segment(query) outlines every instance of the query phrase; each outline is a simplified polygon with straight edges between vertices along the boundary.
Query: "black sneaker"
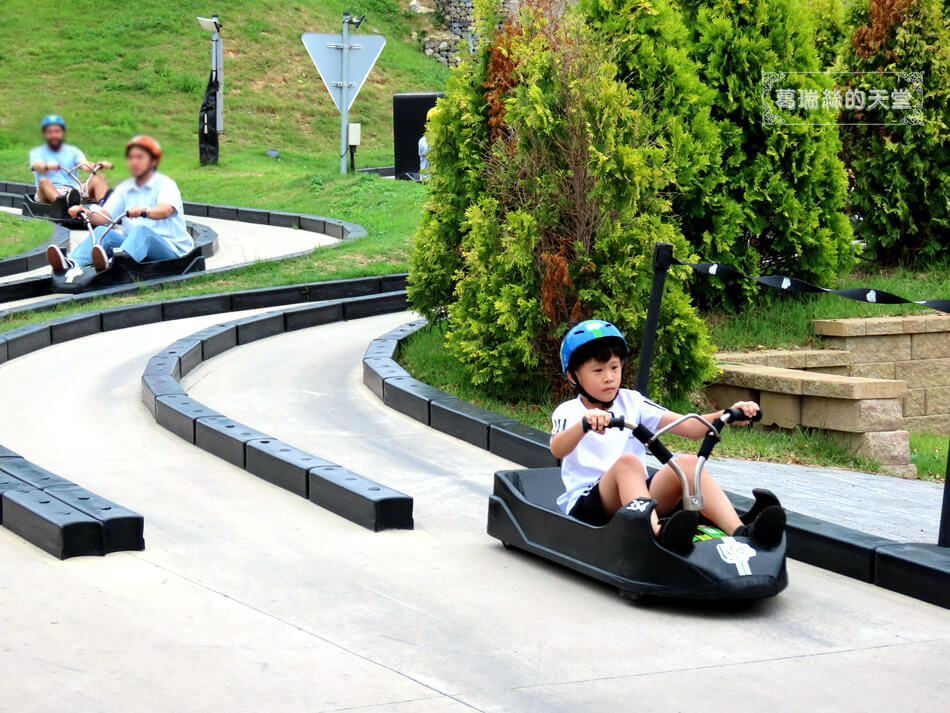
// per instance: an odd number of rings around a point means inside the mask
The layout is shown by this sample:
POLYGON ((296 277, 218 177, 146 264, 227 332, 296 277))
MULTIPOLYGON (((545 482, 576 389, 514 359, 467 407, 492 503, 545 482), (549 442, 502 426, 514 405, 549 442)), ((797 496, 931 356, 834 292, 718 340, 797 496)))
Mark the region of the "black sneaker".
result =
POLYGON ((693 539, 699 522, 699 513, 695 511, 679 510, 663 523, 659 536, 660 544, 665 548, 678 553, 684 554, 692 548, 693 539))
POLYGON ((784 509, 779 505, 770 505, 764 509, 752 523, 740 526, 732 535, 737 536, 744 536, 768 547, 772 547, 779 544, 785 529, 786 517, 784 509))
POLYGON ((47 259, 54 272, 63 272, 75 267, 76 263, 71 259, 65 256, 61 249, 56 245, 49 245, 46 251, 47 259))

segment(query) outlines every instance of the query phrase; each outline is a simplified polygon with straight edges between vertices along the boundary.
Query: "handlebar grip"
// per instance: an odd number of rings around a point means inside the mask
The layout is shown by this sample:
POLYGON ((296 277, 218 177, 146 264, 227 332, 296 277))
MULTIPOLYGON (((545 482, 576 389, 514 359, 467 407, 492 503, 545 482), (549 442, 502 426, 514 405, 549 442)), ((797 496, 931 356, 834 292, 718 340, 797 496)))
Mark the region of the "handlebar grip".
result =
POLYGON ((616 416, 611 414, 612 417, 607 427, 610 428, 625 428, 626 424, 624 416, 616 416))
POLYGON ((654 440, 654 433, 640 423, 633 430, 633 435, 646 446, 661 463, 665 464, 673 458, 673 454, 658 440, 654 440))
POLYGON ((746 421, 756 422, 761 420, 763 414, 761 408, 758 409, 755 415, 751 418, 745 415, 745 414, 742 410, 734 408, 729 408, 724 410, 724 415, 728 414, 729 418, 727 422, 746 421))

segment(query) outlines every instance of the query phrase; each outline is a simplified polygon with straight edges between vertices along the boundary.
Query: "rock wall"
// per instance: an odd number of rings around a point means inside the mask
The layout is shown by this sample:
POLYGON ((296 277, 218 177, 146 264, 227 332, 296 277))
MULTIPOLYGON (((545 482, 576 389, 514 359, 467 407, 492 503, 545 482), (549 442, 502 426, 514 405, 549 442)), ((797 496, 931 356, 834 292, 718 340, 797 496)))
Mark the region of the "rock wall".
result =
POLYGON ((435 7, 444 20, 447 30, 460 39, 465 37, 473 22, 472 9, 472 0, 435 0, 435 7))
MULTIPOLYGON (((436 10, 444 20, 446 31, 430 35, 424 39, 425 54, 448 66, 456 66, 460 59, 460 53, 466 53, 473 22, 473 0, 433 0, 436 10)), ((509 17, 518 10, 521 0, 502 0, 502 12, 509 17)), ((477 46, 478 40, 476 35, 471 38, 473 48, 477 46)))
POLYGON ((717 357, 720 374, 715 383, 706 387, 706 394, 720 409, 740 400, 754 400, 761 404, 763 413, 762 424, 791 429, 800 426, 822 429, 845 448, 860 456, 877 461, 883 471, 903 477, 916 477, 916 467, 912 464, 908 432, 903 428, 902 401, 908 391, 904 381, 849 376, 852 354, 846 350, 768 350, 748 353, 719 353, 717 357))
POLYGON ((922 314, 913 316, 827 320, 815 320, 814 325, 815 332, 823 337, 825 344, 831 348, 850 351, 852 358, 851 375, 884 379, 894 379, 906 382, 908 390, 903 399, 904 428, 950 435, 950 316, 935 314, 922 314))

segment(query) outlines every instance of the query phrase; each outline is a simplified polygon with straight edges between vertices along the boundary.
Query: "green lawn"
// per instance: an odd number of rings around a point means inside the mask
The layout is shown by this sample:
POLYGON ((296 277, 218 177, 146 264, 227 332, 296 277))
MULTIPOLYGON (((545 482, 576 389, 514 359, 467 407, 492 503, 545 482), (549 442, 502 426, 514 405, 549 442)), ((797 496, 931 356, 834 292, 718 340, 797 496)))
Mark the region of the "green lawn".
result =
POLYGON ((42 115, 54 111, 65 116, 69 128, 67 140, 80 146, 90 158, 108 158, 120 166, 124 143, 133 133, 152 133, 163 144, 167 157, 165 171, 180 181, 186 200, 210 200, 213 196, 232 195, 231 203, 262 204, 277 191, 307 182, 323 168, 338 169, 339 116, 300 40, 301 32, 339 32, 342 9, 368 16, 358 33, 383 33, 388 42, 352 109, 350 121, 363 123, 363 145, 356 159, 362 165, 392 164, 392 93, 437 90, 442 88, 448 70, 422 53, 420 38, 432 20, 405 12, 403 0, 312 0, 290 3, 279 0, 233 0, 215 6, 223 21, 225 98, 220 168, 199 169, 197 150, 197 114, 209 71, 210 37, 198 27, 194 16, 210 12, 207 3, 184 0, 173 3, 149 0, 128 4, 73 0, 70 4, 5 0, 0 11, 0 85, 7 100, 0 116, 0 179, 28 181, 27 150, 42 141, 38 125, 42 115), (271 171, 263 152, 270 147, 281 151, 282 170, 271 171))
POLYGON ((0 211, 0 258, 8 257, 37 247, 48 241, 51 235, 51 228, 49 223, 31 220, 25 220, 15 215, 0 211))

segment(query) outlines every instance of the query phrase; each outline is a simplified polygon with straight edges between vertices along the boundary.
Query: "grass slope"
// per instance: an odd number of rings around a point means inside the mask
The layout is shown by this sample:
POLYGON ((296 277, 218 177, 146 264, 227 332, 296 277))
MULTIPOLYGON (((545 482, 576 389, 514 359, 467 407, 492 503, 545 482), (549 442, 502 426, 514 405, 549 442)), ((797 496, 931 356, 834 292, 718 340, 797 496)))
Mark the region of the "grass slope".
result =
MULTIPOLYGON (((70 4, 5 0, 0 11, 0 83, 8 100, 0 117, 0 177, 29 180, 25 150, 41 142, 38 118, 51 111, 63 114, 69 126, 69 139, 94 157, 118 159, 127 137, 142 132, 154 134, 167 149, 169 174, 198 170, 197 115, 209 69, 209 38, 196 24, 195 16, 208 13, 207 3, 186 0, 170 3, 159 0, 140 0, 134 4, 75 0, 70 4)), ((200 173, 216 182, 255 177, 260 170, 253 160, 273 146, 292 156, 309 157, 323 153, 323 162, 336 167, 340 119, 299 38, 303 31, 338 33, 343 9, 368 16, 358 33, 384 34, 388 43, 354 105, 350 120, 363 122, 362 162, 391 163, 391 95, 398 92, 439 90, 447 70, 424 54, 412 34, 425 32, 429 20, 406 12, 402 0, 317 0, 290 3, 279 0, 234 0, 217 5, 223 23, 226 136, 222 138, 222 165, 200 173)), ((187 197, 199 200, 204 196, 186 191, 187 197)))
MULTIPOLYGON (((853 301, 829 294, 795 297, 768 290, 761 303, 739 314, 714 312, 704 315, 714 343, 722 350, 749 350, 813 345, 817 340, 812 331, 812 320, 914 314, 933 314, 931 309, 913 305, 871 304, 853 301)), ((855 288, 872 288, 893 293, 911 300, 950 298, 950 281, 948 277, 948 266, 935 265, 933 269, 926 272, 917 272, 901 268, 886 269, 869 266, 839 279, 836 287, 840 289, 855 288)), ((692 279, 711 279, 698 276, 692 279)))
POLYGON ((51 233, 50 225, 45 222, 22 219, 18 216, 4 212, 0 212, 0 258, 8 257, 37 247, 49 240, 51 233))
MULTIPOLYGON (((0 115, 0 179, 33 181, 27 166, 27 150, 41 142, 38 119, 53 110, 64 115, 69 126, 68 140, 80 146, 91 159, 110 158, 118 168, 106 176, 112 184, 128 176, 122 159, 124 142, 135 132, 151 132, 162 142, 165 154, 161 169, 177 181, 185 199, 327 215, 363 224, 370 236, 335 249, 318 250, 311 256, 249 267, 223 277, 202 277, 169 291, 149 291, 134 299, 102 301, 101 306, 176 296, 408 270, 408 256, 423 196, 421 186, 364 175, 340 177, 337 155, 339 116, 300 40, 301 31, 337 32, 343 9, 368 17, 358 32, 386 35, 387 45, 355 103, 350 120, 363 122, 363 144, 357 157, 358 165, 392 164, 392 93, 441 90, 448 70, 424 54, 413 36, 425 33, 430 20, 406 12, 404 0, 326 0, 290 3, 273 0, 233 0, 216 7, 224 24, 225 60, 225 128, 219 165, 200 167, 197 154, 197 113, 207 77, 209 42, 193 18, 209 11, 206 5, 188 0, 174 3, 143 0, 133 5, 74 0, 66 14, 60 4, 5 0, 0 9, 0 82, 5 97, 15 97, 0 115), (281 151, 277 160, 264 155, 271 146, 281 151), (108 19, 102 22, 76 22, 76 17, 108 19)), ((0 321, 0 331, 85 309, 72 307, 0 321)))

